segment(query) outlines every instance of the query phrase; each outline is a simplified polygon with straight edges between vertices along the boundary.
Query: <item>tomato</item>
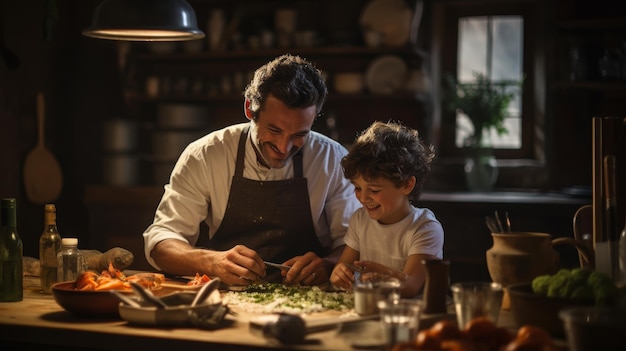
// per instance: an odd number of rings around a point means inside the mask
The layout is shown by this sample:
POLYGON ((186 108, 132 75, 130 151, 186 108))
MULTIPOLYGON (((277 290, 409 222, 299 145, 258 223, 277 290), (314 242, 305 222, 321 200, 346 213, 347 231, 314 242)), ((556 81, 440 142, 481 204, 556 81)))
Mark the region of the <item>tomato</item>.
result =
POLYGON ((197 272, 193 280, 189 281, 187 284, 191 286, 198 286, 203 285, 212 279, 205 274, 201 275, 198 273, 197 272))
POLYGON ((430 333, 435 337, 441 340, 454 340, 461 339, 465 336, 458 327, 456 323, 451 320, 442 320, 435 323, 430 329, 430 333))
POLYGON ((503 347, 502 351, 545 351, 547 346, 534 343, 527 340, 522 341, 515 339, 503 347))
POLYGON ((433 335, 429 329, 425 329, 418 332, 416 339, 416 342, 418 349, 429 350, 439 350, 440 346, 440 339, 433 335))
POLYGON ((476 317, 470 321, 465 329, 471 340, 481 340, 490 339, 497 327, 488 317, 476 317))
POLYGON ((441 343, 441 350, 450 351, 476 351, 476 345, 472 342, 468 340, 446 340, 441 343))
POLYGON ((505 345, 515 339, 515 335, 507 329, 505 328, 500 327, 496 327, 494 331, 493 332, 492 341, 495 347, 498 348, 505 345))
POLYGON ((543 345, 547 346, 552 345, 552 338, 550 334, 545 330, 539 327, 531 325, 524 325, 519 328, 516 336, 516 340, 521 342, 534 343, 539 345, 543 345))

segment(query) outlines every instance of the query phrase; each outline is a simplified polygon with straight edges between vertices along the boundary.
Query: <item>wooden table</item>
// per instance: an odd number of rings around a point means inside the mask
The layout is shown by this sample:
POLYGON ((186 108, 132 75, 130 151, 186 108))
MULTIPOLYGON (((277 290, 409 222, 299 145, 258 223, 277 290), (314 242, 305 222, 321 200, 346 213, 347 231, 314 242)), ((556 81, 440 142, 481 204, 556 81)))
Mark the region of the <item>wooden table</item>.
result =
MULTIPOLYGON (((51 295, 44 295, 38 290, 38 280, 26 282, 23 302, 0 303, 0 349, 10 351, 26 349, 27 346, 45 346, 47 351, 67 350, 114 350, 118 351, 179 350, 191 351, 196 350, 279 350, 353 350, 349 342, 340 336, 336 327, 307 335, 306 344, 287 347, 273 342, 250 332, 247 318, 227 316, 229 326, 216 330, 207 330, 189 327, 164 328, 135 326, 118 319, 88 319, 75 317, 64 310, 56 303, 51 295)), ((509 311, 502 311, 500 324, 514 329, 509 311)), ((339 322, 335 314, 334 319, 339 322)))

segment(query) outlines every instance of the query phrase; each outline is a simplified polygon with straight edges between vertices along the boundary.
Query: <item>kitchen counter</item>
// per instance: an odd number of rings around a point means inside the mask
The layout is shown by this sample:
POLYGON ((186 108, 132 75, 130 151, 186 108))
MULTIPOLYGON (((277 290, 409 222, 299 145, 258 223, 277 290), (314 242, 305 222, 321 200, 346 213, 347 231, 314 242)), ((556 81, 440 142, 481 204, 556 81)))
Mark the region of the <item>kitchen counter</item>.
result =
MULTIPOLYGON (((247 318, 228 316, 226 322, 227 326, 217 330, 207 330, 190 327, 163 328, 134 326, 123 320, 115 319, 90 319, 74 317, 59 306, 51 295, 44 295, 38 291, 38 281, 31 279, 25 282, 24 300, 20 302, 0 303, 0 349, 10 351, 22 349, 28 346, 45 346, 47 350, 111 350, 122 351, 182 349, 186 351, 200 350, 204 351, 212 349, 225 351, 232 350, 353 350, 349 343, 339 335, 336 327, 309 334, 305 344, 284 346, 273 342, 250 332, 247 318)), ((503 311, 498 324, 512 328, 512 320, 508 311, 503 311)), ((337 312, 332 312, 328 317, 339 323, 337 312)))

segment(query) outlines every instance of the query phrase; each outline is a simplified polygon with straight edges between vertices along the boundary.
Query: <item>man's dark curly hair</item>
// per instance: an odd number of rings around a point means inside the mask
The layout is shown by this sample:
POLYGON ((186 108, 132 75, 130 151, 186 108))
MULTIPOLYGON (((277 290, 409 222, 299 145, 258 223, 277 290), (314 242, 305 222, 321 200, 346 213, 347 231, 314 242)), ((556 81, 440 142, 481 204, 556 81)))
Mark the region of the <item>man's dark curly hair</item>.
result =
POLYGON ((320 70, 307 60, 295 55, 285 54, 274 59, 256 70, 253 78, 244 91, 244 97, 250 101, 250 109, 255 121, 258 117, 259 112, 263 107, 268 95, 272 95, 290 108, 305 108, 315 105, 317 114, 319 115, 327 97, 328 90, 320 70))
POLYGON ((411 203, 415 203, 421 196, 423 185, 431 169, 431 163, 435 156, 434 147, 425 145, 421 139, 417 130, 409 128, 397 122, 389 122, 385 123, 377 121, 359 135, 349 152, 341 161, 344 175, 348 180, 359 176, 368 181, 374 180, 382 177, 388 179, 398 187, 403 186, 411 176, 415 176, 416 184, 410 196, 411 203))

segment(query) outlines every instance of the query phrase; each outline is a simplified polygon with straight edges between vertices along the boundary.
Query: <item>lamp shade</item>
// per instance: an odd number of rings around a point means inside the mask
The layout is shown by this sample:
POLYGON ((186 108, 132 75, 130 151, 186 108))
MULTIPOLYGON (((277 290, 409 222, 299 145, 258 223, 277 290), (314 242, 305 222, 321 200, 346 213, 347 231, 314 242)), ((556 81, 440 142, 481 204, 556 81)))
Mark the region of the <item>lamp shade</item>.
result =
POLYGON ((199 39, 206 35, 198 29, 196 15, 192 7, 184 0, 104 0, 94 11, 92 26, 82 31, 85 36, 103 39, 133 41, 179 41, 199 39))

